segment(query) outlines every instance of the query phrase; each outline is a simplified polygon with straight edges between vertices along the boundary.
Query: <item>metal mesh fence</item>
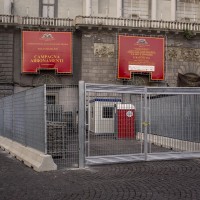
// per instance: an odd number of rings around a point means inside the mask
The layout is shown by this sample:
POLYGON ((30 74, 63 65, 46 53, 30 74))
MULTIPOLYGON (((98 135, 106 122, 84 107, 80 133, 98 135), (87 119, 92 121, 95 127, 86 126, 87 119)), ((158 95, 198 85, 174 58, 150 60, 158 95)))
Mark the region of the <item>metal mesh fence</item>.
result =
POLYGON ((6 96, 3 103, 4 107, 4 130, 3 135, 8 137, 12 139, 13 137, 13 111, 12 96, 8 96, 7 98, 6 96))
POLYGON ((49 85, 28 90, 0 99, 0 135, 8 138, 46 153, 51 154, 58 168, 77 167, 83 165, 80 161, 86 155, 86 162, 97 162, 96 157, 102 157, 102 162, 111 159, 108 157, 115 157, 117 161, 131 161, 134 159, 147 160, 148 157, 158 155, 162 157, 161 153, 165 153, 173 157, 172 153, 200 152, 200 89, 196 88, 146 88, 142 87, 90 84, 83 85, 80 92, 77 85, 49 85), (128 155, 126 158, 120 155, 128 155), (79 94, 81 98, 79 102, 79 94))
POLYGON ((26 104, 26 113, 31 113, 27 115, 26 114, 25 122, 26 126, 25 127, 26 132, 29 133, 29 132, 32 134, 26 134, 26 143, 27 145, 39 150, 44 151, 45 151, 45 130, 45 124, 46 120, 45 111, 45 98, 44 87, 40 87, 42 88, 38 88, 26 91, 25 106, 26 104))
POLYGON ((40 87, 24 91, 4 98, 0 100, 0 117, 1 121, 0 126, 0 135, 1 135, 15 141, 20 143, 31 147, 43 152, 45 152, 45 104, 44 87, 40 87))
POLYGON ((137 154, 143 152, 143 140, 137 140, 136 135, 137 132, 142 132, 140 123, 141 123, 142 110, 141 108, 142 102, 142 98, 143 94, 132 94, 109 92, 87 92, 86 94, 87 106, 86 104, 87 116, 87 122, 86 143, 86 157, 95 156, 111 155, 132 154, 137 154))
POLYGON ((25 99, 26 93, 24 92, 20 92, 22 93, 18 93, 13 96, 13 111, 14 109, 13 117, 14 121, 13 126, 13 140, 20 143, 24 145, 26 145, 26 135, 27 133, 25 128, 26 126, 25 119, 26 121, 26 112, 25 99))
POLYGON ((121 86, 94 84, 86 84, 86 131, 85 138, 86 160, 89 164, 129 161, 135 159, 145 160, 149 159, 176 158, 183 156, 197 156, 196 152, 200 152, 200 123, 200 88, 151 88, 128 86, 121 86))
MULTIPOLYGON (((152 94, 149 97, 149 120, 150 124, 149 129, 149 140, 152 144, 160 146, 165 147, 170 151, 185 151, 189 152, 200 151, 200 135, 199 137, 200 125, 199 123, 200 119, 200 94, 175 94, 171 95, 167 94, 158 95, 152 94)), ((149 152, 155 152, 155 150, 152 150, 150 145, 149 152)))
POLYGON ((54 161, 58 166, 58 168, 69 167, 78 167, 78 162, 79 156, 78 151, 79 151, 78 128, 78 86, 48 85, 46 90, 47 112, 47 153, 53 156, 54 161))
POLYGON ((4 110, 3 99, 0 99, 0 135, 3 135, 4 131, 4 110))
POLYGON ((78 86, 50 85, 28 90, 0 99, 0 135, 1 135, 22 144, 52 155, 55 162, 58 166, 58 168, 69 167, 78 167, 79 159, 78 121, 78 86))

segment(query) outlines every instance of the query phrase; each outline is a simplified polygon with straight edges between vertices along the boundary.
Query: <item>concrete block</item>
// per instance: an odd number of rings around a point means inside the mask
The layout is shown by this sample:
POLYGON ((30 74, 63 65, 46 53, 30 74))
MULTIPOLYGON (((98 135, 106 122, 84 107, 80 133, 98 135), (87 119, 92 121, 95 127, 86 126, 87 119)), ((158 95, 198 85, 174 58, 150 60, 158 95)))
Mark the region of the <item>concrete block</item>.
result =
MULTIPOLYGON (((176 150, 181 151, 200 151, 200 143, 193 142, 181 140, 167 137, 157 135, 149 134, 148 135, 148 142, 153 143, 153 144, 167 148, 176 150)), ((136 139, 139 140, 144 140, 144 133, 140 133, 138 132, 136 136, 136 139)))
POLYGON ((31 167, 36 171, 40 172, 41 171, 47 171, 56 170, 57 168, 56 164, 54 163, 51 155, 46 155, 43 153, 34 149, 29 147, 26 147, 22 149, 21 156, 22 157, 24 162, 27 166, 31 167))
POLYGON ((25 165, 26 165, 33 168, 34 170, 39 172, 46 171, 57 170, 57 166, 54 162, 51 155, 45 155, 44 153, 29 147, 24 146, 7 138, 3 137, 0 136, 0 147, 4 149, 21 161, 23 161, 25 165))
POLYGON ((22 145, 16 142, 10 140, 11 142, 11 144, 8 150, 12 156, 16 157, 18 160, 22 161, 21 154, 22 145))
POLYGON ((1 137, 0 135, 0 147, 8 151, 10 150, 8 149, 10 149, 12 145, 12 141, 11 140, 4 137, 1 137))

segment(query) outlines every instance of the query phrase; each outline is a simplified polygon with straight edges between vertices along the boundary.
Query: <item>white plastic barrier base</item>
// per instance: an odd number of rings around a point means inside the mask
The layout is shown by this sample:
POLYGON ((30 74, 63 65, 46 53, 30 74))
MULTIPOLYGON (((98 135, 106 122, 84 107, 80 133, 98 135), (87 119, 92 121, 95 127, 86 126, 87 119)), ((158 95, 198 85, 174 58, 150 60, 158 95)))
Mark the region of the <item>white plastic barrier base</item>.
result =
POLYGON ((57 166, 54 162, 51 155, 46 155, 43 153, 39 151, 29 147, 26 147, 22 145, 7 138, 3 137, 0 136, 0 147, 5 150, 9 152, 10 152, 10 154, 14 156, 21 161, 23 161, 25 165, 26 165, 33 168, 34 170, 39 172, 46 171, 57 170, 57 166))

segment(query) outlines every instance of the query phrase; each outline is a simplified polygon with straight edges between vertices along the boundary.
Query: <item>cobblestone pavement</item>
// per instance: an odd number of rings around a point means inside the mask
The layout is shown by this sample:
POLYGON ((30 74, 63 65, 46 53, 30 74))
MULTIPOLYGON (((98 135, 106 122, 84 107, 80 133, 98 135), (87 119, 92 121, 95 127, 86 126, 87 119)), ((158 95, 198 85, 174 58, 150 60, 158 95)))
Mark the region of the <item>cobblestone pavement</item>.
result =
POLYGON ((111 199, 116 200, 129 199, 140 200, 138 199, 151 200, 163 200, 167 199, 172 200, 186 200, 200 200, 200 159, 171 161, 146 162, 123 164, 117 164, 91 167, 83 170, 61 170, 50 172, 46 172, 38 173, 27 167, 4 151, 0 150, 0 200, 72 200, 94 200, 99 199, 104 200, 111 199))

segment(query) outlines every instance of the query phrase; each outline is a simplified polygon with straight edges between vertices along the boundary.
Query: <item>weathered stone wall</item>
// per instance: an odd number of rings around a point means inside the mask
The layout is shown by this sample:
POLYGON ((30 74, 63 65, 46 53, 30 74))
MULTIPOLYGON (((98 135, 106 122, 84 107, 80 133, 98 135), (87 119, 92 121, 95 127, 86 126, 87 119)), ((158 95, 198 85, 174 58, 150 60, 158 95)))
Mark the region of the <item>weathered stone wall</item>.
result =
MULTIPOLYGON (((87 30, 84 29, 75 31, 73 34, 73 74, 69 75, 57 75, 53 72, 43 71, 39 74, 35 75, 21 74, 22 43, 21 30, 2 27, 0 30, 0 97, 8 95, 15 92, 30 88, 39 85, 43 80, 45 84, 49 82, 53 84, 77 84, 79 80, 85 80, 85 82, 111 84, 135 84, 133 80, 127 81, 117 79, 118 51, 118 36, 119 32, 108 30, 93 30, 95 29, 87 30)), ((144 84, 150 86, 167 86, 176 87, 177 83, 178 73, 184 74, 189 73, 193 73, 200 76, 200 36, 196 35, 193 39, 189 40, 185 38, 183 33, 176 34, 174 33, 168 33, 162 36, 166 37, 166 46, 165 79, 164 81, 150 82, 147 76, 140 76, 138 80, 143 79, 144 84)), ((143 35, 148 36, 156 36, 157 33, 142 32, 143 35)), ((127 32, 123 32, 119 34, 139 35, 139 33, 127 32)))
POLYGON ((166 57, 167 55, 166 64, 166 82, 167 82, 169 86, 177 86, 177 81, 178 73, 184 74, 188 73, 192 73, 196 74, 200 76, 200 37, 198 36, 190 40, 186 39, 183 34, 173 35, 175 34, 169 34, 167 38, 167 52, 166 57))
POLYGON ((13 90, 13 41, 14 43, 13 35, 13 31, 8 29, 1 29, 0 27, 0 98, 8 95, 12 94, 13 90))
POLYGON ((86 32, 83 32, 82 39, 82 80, 93 83, 113 83, 117 84, 118 83, 117 76, 117 62, 116 57, 117 59, 116 50, 117 52, 116 45, 116 37, 117 37, 116 33, 110 32, 101 32, 90 31, 86 32))
MULTIPOLYGON (((83 32, 82 41, 82 79, 88 82, 103 83, 125 84, 124 80, 118 80, 117 75, 117 69, 118 33, 113 31, 107 32, 90 30, 83 32)), ((177 87, 177 81, 178 73, 195 73, 200 76, 200 37, 198 36, 190 40, 186 39, 183 33, 176 34, 174 33, 169 33, 162 36, 166 38, 165 56, 166 54, 165 65, 165 81, 150 82, 146 76, 140 76, 145 85, 152 86, 166 86, 177 87)), ((142 35, 149 36, 156 36, 156 33, 146 33, 142 35)), ((135 84, 132 80, 126 82, 126 84, 135 84)), ((123 32, 122 34, 132 34, 123 32)), ((137 33, 133 33, 133 35, 137 33)))

